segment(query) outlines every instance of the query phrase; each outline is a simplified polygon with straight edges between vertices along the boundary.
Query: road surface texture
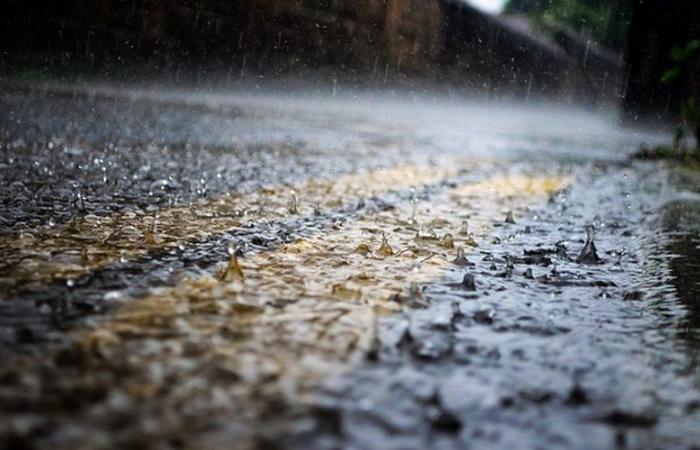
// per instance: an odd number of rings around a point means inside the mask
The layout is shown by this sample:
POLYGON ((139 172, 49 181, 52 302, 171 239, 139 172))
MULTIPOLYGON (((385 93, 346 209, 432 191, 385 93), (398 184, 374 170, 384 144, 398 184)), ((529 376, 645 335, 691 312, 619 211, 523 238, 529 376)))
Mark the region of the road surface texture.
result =
POLYGON ((629 155, 641 145, 661 142, 667 137, 617 129, 615 117, 547 105, 521 105, 424 94, 296 90, 188 90, 4 83, 0 92, 0 448, 73 449, 120 448, 250 449, 255 448, 323 449, 700 448, 700 405, 698 269, 698 183, 694 175, 661 164, 630 161, 629 155))

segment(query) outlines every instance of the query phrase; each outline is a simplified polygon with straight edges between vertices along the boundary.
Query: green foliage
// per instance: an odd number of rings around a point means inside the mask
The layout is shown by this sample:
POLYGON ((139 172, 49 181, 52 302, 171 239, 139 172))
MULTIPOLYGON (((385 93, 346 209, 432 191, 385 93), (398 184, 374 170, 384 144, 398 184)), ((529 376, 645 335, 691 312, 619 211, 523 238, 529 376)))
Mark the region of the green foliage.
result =
POLYGON ((686 65, 694 59, 700 52, 700 40, 691 40, 684 46, 674 46, 671 51, 670 58, 673 65, 662 74, 660 81, 663 83, 670 83, 680 78, 684 71, 686 65))
POLYGON ((668 69, 662 74, 661 79, 661 83, 670 83, 674 81, 679 78, 682 72, 681 67, 675 66, 668 69))
POLYGON ((588 34, 600 43, 611 45, 621 48, 625 45, 627 28, 631 11, 631 2, 623 0, 612 1, 608 0, 510 0, 505 9, 505 13, 527 14, 539 28, 545 31, 563 25, 588 34))
POLYGON ((690 40, 684 47, 674 46, 672 49, 670 57, 672 61, 678 64, 683 64, 691 60, 695 56, 697 55, 700 50, 700 40, 690 40))

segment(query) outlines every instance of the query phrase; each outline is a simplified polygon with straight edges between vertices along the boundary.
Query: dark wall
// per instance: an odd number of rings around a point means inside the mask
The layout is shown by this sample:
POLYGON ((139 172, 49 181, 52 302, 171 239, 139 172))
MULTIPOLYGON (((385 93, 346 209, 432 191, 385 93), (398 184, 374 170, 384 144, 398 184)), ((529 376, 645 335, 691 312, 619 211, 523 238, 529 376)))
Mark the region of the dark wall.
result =
POLYGON ((134 61, 175 59, 185 56, 198 59, 240 54, 239 39, 248 22, 248 12, 255 0, 238 0, 234 1, 214 0, 201 1, 181 0, 165 1, 147 0, 7 0, 2 7, 2 47, 13 55, 28 53, 42 54, 49 58, 57 56, 74 61, 93 61, 97 64, 125 58, 134 61))
POLYGON ((137 66, 142 63, 157 67, 167 73, 201 67, 216 68, 242 74, 314 73, 321 69, 324 77, 380 83, 409 78, 525 97, 540 95, 595 103, 605 96, 589 87, 604 76, 577 63, 580 57, 568 53, 559 45, 532 37, 513 28, 501 19, 480 12, 460 0, 35 0, 6 0, 0 6, 0 48, 3 67, 32 65, 39 61, 52 68, 108 68, 137 66))
MULTIPOLYGON (((86 62, 102 65, 117 61, 136 62, 197 64, 219 62, 229 65, 285 69, 297 66, 314 67, 319 65, 365 67, 386 54, 385 28, 388 2, 381 0, 169 0, 8 0, 0 6, 0 49, 9 58, 43 54, 51 64, 86 62)), ((409 0, 391 0, 389 3, 410 3, 409 0)))

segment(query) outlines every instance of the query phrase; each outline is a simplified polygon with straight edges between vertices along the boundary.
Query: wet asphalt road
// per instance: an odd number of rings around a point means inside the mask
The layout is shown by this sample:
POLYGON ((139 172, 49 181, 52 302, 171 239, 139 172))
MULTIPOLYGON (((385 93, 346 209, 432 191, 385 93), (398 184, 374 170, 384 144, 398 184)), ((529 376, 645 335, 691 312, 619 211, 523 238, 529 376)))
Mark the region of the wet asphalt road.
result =
POLYGON ((108 448, 124 446, 206 448, 698 448, 700 429, 696 278, 692 269, 698 241, 692 218, 697 205, 694 182, 677 183, 671 169, 627 161, 627 155, 641 144, 657 142, 665 137, 616 130, 614 117, 549 106, 528 106, 423 95, 374 93, 202 91, 56 86, 46 88, 6 85, 0 89, 0 227, 3 257, 0 389, 3 443, 17 447, 108 448), (149 305, 156 294, 175 299, 185 289, 190 307, 180 318, 190 331, 152 337, 164 325, 130 321, 128 333, 112 324, 129 305, 149 305), (269 309, 205 336, 191 318, 216 324, 229 308, 219 305, 239 296, 261 302, 245 304, 245 315, 264 304, 297 321, 258 335, 269 309), (262 273, 223 293, 198 285, 197 295, 182 277, 206 277, 226 262, 231 242, 242 253, 244 274, 252 264, 262 273), (275 257, 308 254, 291 260, 308 279, 300 292, 267 286, 266 271, 284 281, 288 270, 275 257), (380 233, 388 234, 391 254, 378 247, 371 262, 341 255, 336 249, 378 245, 380 233), (589 224, 595 225, 599 264, 577 263, 589 224), (303 319, 330 302, 355 308, 338 316, 303 319), (446 231, 468 249, 466 264, 453 264, 456 250, 444 241, 446 231), (216 297, 215 307, 199 318, 192 297, 216 297), (221 339, 235 341, 238 350, 230 353, 191 350, 201 345, 219 349, 221 339), (231 192, 242 206, 233 213, 215 209, 231 192), (467 220, 479 247, 471 247, 456 227, 467 220), (309 338, 295 332, 325 321, 329 326, 309 338), (334 279, 365 279, 361 294, 352 283, 324 285, 334 279), (135 392, 129 383, 158 385, 157 393, 135 392), (314 182, 344 187, 337 201, 329 188, 316 189, 314 182), (283 353, 295 354, 300 368, 282 365, 283 353), (153 242, 145 235, 150 220, 157 223, 153 242), (475 290, 461 283, 465 274, 474 276, 475 290), (183 231, 185 219, 201 232, 183 231), (228 218, 233 222, 214 228, 212 222, 228 218), (393 290, 391 300, 373 293, 393 290), (149 359, 163 364, 143 369, 149 359), (403 253, 416 255, 405 266, 403 253), (511 210, 516 223, 503 222, 511 210))

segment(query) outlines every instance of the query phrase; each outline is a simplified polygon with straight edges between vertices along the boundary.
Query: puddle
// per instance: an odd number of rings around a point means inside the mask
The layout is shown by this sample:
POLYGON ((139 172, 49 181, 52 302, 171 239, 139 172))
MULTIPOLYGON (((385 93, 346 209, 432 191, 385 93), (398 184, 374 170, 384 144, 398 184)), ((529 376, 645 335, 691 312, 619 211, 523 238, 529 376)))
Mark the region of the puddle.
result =
POLYGON ((668 333, 673 334, 687 347, 688 357, 687 371, 695 376, 700 387, 700 280, 698 276, 700 272, 700 200, 676 200, 665 205, 660 212, 660 221, 661 235, 657 237, 650 257, 660 259, 663 266, 660 283, 662 287, 673 290, 658 293, 657 311, 660 316, 667 320, 669 328, 668 333))

